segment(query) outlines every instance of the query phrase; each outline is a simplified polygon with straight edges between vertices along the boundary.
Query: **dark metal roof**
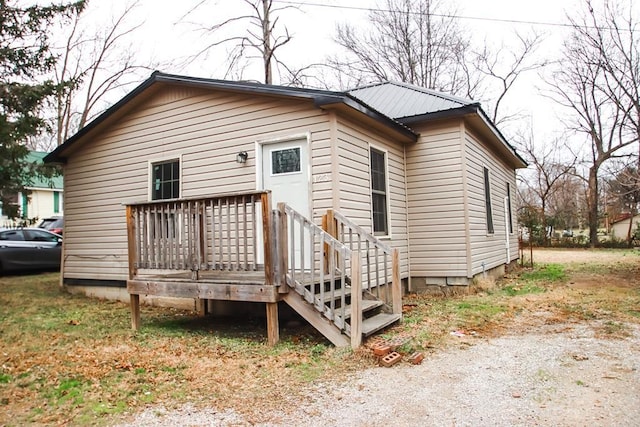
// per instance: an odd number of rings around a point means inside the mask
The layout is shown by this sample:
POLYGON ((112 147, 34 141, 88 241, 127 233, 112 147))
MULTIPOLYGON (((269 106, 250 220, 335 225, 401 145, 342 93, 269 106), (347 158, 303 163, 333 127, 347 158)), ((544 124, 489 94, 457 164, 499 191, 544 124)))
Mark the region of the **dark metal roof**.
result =
POLYGON ((408 126, 418 123, 447 118, 470 116, 477 117, 482 126, 490 132, 504 149, 511 154, 519 167, 526 167, 527 163, 517 152, 486 114, 482 108, 479 102, 404 83, 392 82, 382 82, 350 90, 348 93, 375 109, 408 126))
POLYGON ((417 140, 417 135, 408 127, 371 107, 357 98, 348 93, 304 88, 269 85, 252 82, 238 82, 176 75, 163 73, 156 71, 132 91, 97 117, 43 159, 47 163, 65 162, 63 152, 110 117, 137 96, 156 83, 175 84, 237 92, 307 99, 312 100, 316 106, 320 107, 335 104, 343 104, 385 125, 412 140, 417 140))

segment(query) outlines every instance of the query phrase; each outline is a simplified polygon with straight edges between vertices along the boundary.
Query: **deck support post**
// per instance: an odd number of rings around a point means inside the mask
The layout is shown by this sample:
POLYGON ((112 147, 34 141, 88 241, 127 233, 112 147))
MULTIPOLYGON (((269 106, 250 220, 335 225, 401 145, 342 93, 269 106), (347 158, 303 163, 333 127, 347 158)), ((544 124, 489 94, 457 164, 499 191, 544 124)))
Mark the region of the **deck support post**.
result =
POLYGON ((391 294, 392 298, 392 308, 393 314, 402 314, 402 293, 400 273, 399 251, 397 248, 392 250, 392 290, 391 294))
POLYGON ((362 279, 361 258, 362 254, 358 251, 351 252, 351 346, 354 350, 360 347, 362 343, 362 279))
POLYGON ((278 306, 277 301, 273 303, 266 303, 267 336, 268 345, 272 346, 277 344, 279 341, 279 331, 278 310, 278 306))
POLYGON ((289 289, 286 281, 286 277, 288 270, 288 220, 286 210, 285 208, 286 204, 280 201, 277 205, 277 210, 278 214, 277 219, 277 245, 276 258, 278 265, 277 271, 278 273, 278 278, 275 284, 279 286, 278 291, 280 293, 287 293, 289 289))
POLYGON ((137 294, 130 294, 131 321, 132 330, 138 331, 140 327, 140 296, 137 294))
POLYGON ((208 311, 207 309, 208 307, 207 302, 209 301, 206 299, 205 299, 200 298, 196 299, 196 307, 198 315, 202 317, 206 315, 208 311))

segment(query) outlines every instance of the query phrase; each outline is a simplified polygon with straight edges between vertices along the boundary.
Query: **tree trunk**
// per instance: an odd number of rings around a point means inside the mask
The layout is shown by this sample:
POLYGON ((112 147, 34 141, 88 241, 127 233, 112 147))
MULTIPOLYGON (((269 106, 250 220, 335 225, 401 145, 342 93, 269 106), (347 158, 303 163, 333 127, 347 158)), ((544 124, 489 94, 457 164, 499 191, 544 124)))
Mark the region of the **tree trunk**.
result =
POLYGON ((263 34, 263 58, 264 74, 265 84, 272 84, 272 73, 271 60, 273 52, 272 51, 270 35, 271 35, 270 26, 270 6, 268 0, 262 0, 263 10, 262 28, 263 34))
POLYGON ((633 247, 633 230, 634 218, 636 214, 636 210, 634 204, 632 204, 630 211, 630 215, 629 224, 627 232, 627 241, 629 248, 633 247))
POLYGON ((587 203, 588 205, 588 219, 589 229, 590 247, 593 248, 598 245, 598 227, 599 223, 598 218, 598 182, 597 177, 598 169, 597 165, 592 165, 589 170, 587 203))

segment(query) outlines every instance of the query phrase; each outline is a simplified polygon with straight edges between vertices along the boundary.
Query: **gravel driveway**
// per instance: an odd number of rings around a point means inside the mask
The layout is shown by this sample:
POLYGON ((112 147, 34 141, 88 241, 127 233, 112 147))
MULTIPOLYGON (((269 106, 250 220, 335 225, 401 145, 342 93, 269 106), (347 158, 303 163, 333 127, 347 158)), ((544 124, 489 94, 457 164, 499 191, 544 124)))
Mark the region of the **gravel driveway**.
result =
POLYGON ((629 326, 631 335, 625 339, 604 340, 593 335, 598 323, 574 325, 556 325, 544 327, 525 335, 500 337, 495 339, 462 338, 459 347, 439 352, 426 358, 420 366, 402 365, 391 368, 373 368, 361 372, 355 377, 340 385, 318 384, 308 391, 308 399, 289 405, 296 410, 288 413, 263 414, 257 419, 247 419, 232 412, 220 412, 214 409, 198 410, 188 407, 169 412, 158 408, 150 409, 143 413, 130 425, 145 426, 171 425, 194 426, 385 426, 390 425, 413 426, 423 425, 446 426, 532 426, 543 425, 566 426, 640 426, 640 327, 629 326))
MULTIPOLYGON (((498 338, 462 337, 451 347, 426 356, 421 365, 402 364, 389 368, 373 368, 360 372, 345 382, 316 384, 308 389, 306 398, 282 405, 291 409, 286 412, 264 413, 250 418, 221 408, 197 409, 189 406, 169 411, 154 406, 141 414, 129 425, 142 426, 175 425, 188 426, 409 426, 587 426, 640 426, 640 327, 635 324, 624 324, 627 336, 623 338, 608 338, 596 333, 604 326, 601 321, 573 323, 534 322, 535 326, 514 329, 512 333, 498 338)), ((547 259, 559 262, 560 256, 576 258, 571 260, 563 258, 563 262, 591 262, 569 253, 543 251, 535 261, 542 262, 547 259)), ((545 311, 536 314, 544 319, 545 311)))

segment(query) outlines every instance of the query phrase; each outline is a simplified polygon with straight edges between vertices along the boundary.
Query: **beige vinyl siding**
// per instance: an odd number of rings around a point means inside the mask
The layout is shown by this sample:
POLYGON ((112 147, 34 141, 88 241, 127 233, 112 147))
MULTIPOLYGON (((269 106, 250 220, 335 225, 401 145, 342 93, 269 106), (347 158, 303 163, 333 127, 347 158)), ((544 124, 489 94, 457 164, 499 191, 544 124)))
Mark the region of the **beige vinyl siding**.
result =
POLYGON ((416 277, 467 277, 467 269, 462 169, 462 132, 458 121, 427 125, 415 128, 420 134, 419 142, 406 147, 409 230, 411 254, 411 276, 416 277))
POLYGON ((368 231, 372 231, 372 216, 369 150, 371 145, 375 148, 386 151, 387 159, 387 169, 389 213, 388 218, 391 236, 389 244, 400 251, 400 265, 401 277, 408 277, 409 273, 408 245, 404 159, 404 149, 402 145, 386 137, 369 130, 352 122, 338 119, 338 178, 339 206, 335 207, 344 215, 368 231))
MULTIPOLYGON (((226 93, 168 86, 164 88, 110 125, 108 129, 75 149, 65 167, 65 278, 109 280, 125 280, 127 276, 127 253, 125 211, 123 203, 148 200, 149 174, 149 161, 177 158, 181 161, 181 197, 189 197, 215 194, 223 192, 256 190, 255 143, 259 141, 304 134, 311 134, 312 175, 331 168, 319 158, 328 152, 328 115, 308 101, 284 100, 263 96, 242 96, 226 93), (234 161, 238 151, 246 151, 250 154, 247 163, 240 165, 234 161)), ((321 200, 331 200, 330 184, 322 183, 314 188, 321 196, 315 209, 327 204, 321 200)))
POLYGON ((506 256, 504 199, 507 194, 507 181, 511 186, 512 219, 514 226, 514 233, 509 234, 510 254, 510 261, 518 258, 518 245, 517 241, 514 198, 516 185, 515 172, 507 163, 496 157, 490 149, 472 134, 468 129, 465 136, 466 161, 466 171, 468 191, 469 209, 471 258, 472 276, 480 273, 485 269, 490 269, 506 263, 506 256), (487 232, 483 167, 489 168, 491 196, 494 230, 493 235, 487 232))
POLYGON ((331 178, 331 147, 330 134, 327 122, 327 128, 314 132, 313 139, 310 149, 311 163, 311 178, 313 219, 317 224, 321 224, 321 219, 328 209, 332 208, 333 184, 331 178))

